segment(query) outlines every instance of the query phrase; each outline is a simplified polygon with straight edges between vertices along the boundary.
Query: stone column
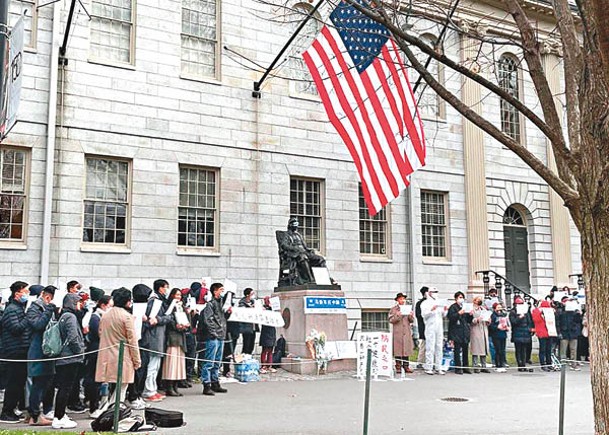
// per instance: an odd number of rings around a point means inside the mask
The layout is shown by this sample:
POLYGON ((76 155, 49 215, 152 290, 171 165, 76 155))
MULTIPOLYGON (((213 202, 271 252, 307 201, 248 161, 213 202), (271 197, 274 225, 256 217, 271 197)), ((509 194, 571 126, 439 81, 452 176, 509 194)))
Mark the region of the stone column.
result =
MULTIPOLYGON (((482 130, 463 117, 463 138, 467 234, 468 248, 468 286, 471 292, 480 294, 483 290, 482 276, 478 276, 474 273, 479 270, 489 270, 489 242, 486 185, 484 135, 482 130)), ((462 90, 462 101, 478 113, 482 113, 481 92, 481 85, 468 78, 463 77, 462 90)), ((461 39, 462 62, 475 72, 481 69, 476 59, 480 42, 467 36, 463 35, 461 39)), ((464 22, 464 27, 468 27, 464 22)))
MULTIPOLYGON (((550 207, 550 219, 552 239, 553 269, 554 283, 560 287, 570 284, 569 276, 572 272, 571 243, 568 211, 559 195, 550 187, 549 191, 550 207)), ((544 42, 543 51, 543 65, 550 88, 554 95, 559 118, 563 119, 563 107, 558 96, 562 93, 560 75, 562 68, 560 60, 560 42, 555 40, 549 40, 544 42)), ((557 172, 554 154, 551 143, 547 139, 547 164, 552 171, 557 172)))

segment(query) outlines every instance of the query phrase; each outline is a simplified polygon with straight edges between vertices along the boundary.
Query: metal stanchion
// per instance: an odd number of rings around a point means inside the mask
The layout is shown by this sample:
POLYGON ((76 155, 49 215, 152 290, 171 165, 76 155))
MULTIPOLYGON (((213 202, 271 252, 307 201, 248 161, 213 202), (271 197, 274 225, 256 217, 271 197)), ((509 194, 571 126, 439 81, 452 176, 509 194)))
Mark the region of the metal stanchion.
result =
POLYGON ((564 429, 565 395, 566 371, 566 364, 565 360, 561 360, 561 371, 560 382, 559 415, 559 426, 558 435, 564 435, 564 429))
POLYGON ((118 430, 120 411, 122 380, 123 363, 124 355, 124 341, 121 339, 119 347, 118 362, 117 381, 115 389, 114 417, 113 428, 113 433, 118 433, 118 430))
POLYGON ((368 435, 369 410, 369 401, 370 389, 371 373, 372 349, 368 348, 367 352, 366 377, 365 390, 364 414, 363 433, 364 435, 368 435))

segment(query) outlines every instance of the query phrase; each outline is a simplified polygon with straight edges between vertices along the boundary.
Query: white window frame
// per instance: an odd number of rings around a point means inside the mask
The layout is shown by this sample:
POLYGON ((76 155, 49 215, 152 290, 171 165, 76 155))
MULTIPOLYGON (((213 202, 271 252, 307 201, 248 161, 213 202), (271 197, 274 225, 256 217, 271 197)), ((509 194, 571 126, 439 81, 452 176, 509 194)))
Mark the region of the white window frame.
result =
POLYGON ((387 309, 361 309, 360 314, 361 325, 360 330, 363 332, 390 332, 390 325, 388 316, 389 310, 387 309), (378 322, 386 323, 386 327, 369 329, 371 328, 364 325, 370 323, 373 325, 378 324, 378 322), (365 323, 364 316, 370 314, 377 316, 379 318, 372 320, 374 321, 365 323))
MULTIPOLYGON (((511 58, 516 68, 517 92, 516 98, 523 101, 524 92, 522 70, 519 66, 520 62, 518 58, 515 54, 508 52, 504 52, 500 56, 496 63, 496 72, 498 85, 507 92, 509 92, 509 90, 503 87, 500 78, 500 67, 501 63, 504 58, 511 58)), ((513 110, 515 111, 518 123, 517 130, 519 137, 515 138, 508 132, 504 129, 503 120, 503 111, 502 104, 511 104, 499 97, 499 127, 502 132, 521 144, 525 145, 525 132, 524 127, 525 121, 522 113, 512 106, 513 110)))
MULTIPOLYGON (((220 214, 220 168, 188 165, 179 165, 179 176, 180 184, 178 190, 179 197, 178 200, 178 216, 176 238, 177 252, 180 254, 215 254, 219 253, 220 224, 219 220, 220 214), (183 245, 179 243, 180 235, 180 209, 184 208, 188 209, 205 210, 205 207, 192 206, 188 205, 182 205, 181 196, 189 192, 183 193, 181 189, 182 181, 182 170, 188 170, 205 171, 213 173, 215 177, 213 197, 214 197, 213 217, 214 229, 213 238, 214 236, 214 244, 211 246, 201 246, 183 245)), ((188 231, 185 231, 186 237, 188 237, 188 231)))
MULTIPOLYGON (((130 34, 129 57, 129 61, 127 62, 93 55, 91 49, 91 35, 93 31, 90 24, 89 35, 89 47, 88 62, 95 63, 111 66, 134 69, 135 65, 135 52, 136 30, 136 18, 137 14, 136 7, 137 3, 136 0, 131 0, 131 9, 130 34)), ((96 15, 93 12, 93 2, 97 0, 92 0, 91 7, 91 18, 90 22, 91 23, 97 18, 104 20, 111 20, 110 18, 96 15)), ((120 20, 112 20, 116 22, 120 20)))
POLYGON ((30 33, 30 43, 28 44, 24 42, 24 50, 28 52, 37 52, 38 20, 38 12, 37 8, 38 4, 38 0, 14 0, 10 2, 9 8, 9 17, 10 27, 12 28, 19 17, 23 15, 23 11, 26 10, 31 13, 31 28, 25 27, 25 31, 30 33), (21 9, 18 12, 13 10, 18 7, 21 9))
POLYGON ((12 193, 8 191, 5 194, 2 178, 2 173, 4 162, 4 152, 10 150, 24 153, 23 193, 19 196, 23 196, 23 202, 21 238, 0 238, 0 249, 26 249, 27 245, 29 204, 30 197, 29 193, 30 187, 31 159, 31 149, 27 148, 8 145, 2 145, 0 148, 0 196, 5 195, 11 195, 12 193))
MULTIPOLYGON (((132 160, 120 157, 86 154, 84 162, 83 197, 81 219, 82 217, 81 251, 88 251, 95 252, 99 251, 106 252, 130 252, 132 209, 132 190, 133 168, 132 160), (111 203, 115 201, 105 201, 94 198, 87 197, 87 161, 91 159, 96 160, 101 160, 114 161, 127 164, 127 188, 126 197, 125 236, 124 243, 99 242, 87 241, 84 240, 85 223, 85 205, 87 201, 107 203, 111 203)), ((123 202, 116 201, 117 205, 123 202)))
MULTIPOLYGON (((212 76, 191 74, 187 72, 184 72, 182 65, 183 45, 183 38, 188 37, 195 38, 207 41, 213 41, 211 40, 200 36, 187 34, 183 32, 183 22, 181 17, 180 24, 180 77, 184 79, 207 82, 220 82, 222 75, 221 66, 222 64, 221 59, 222 49, 221 51, 222 31, 222 4, 221 0, 215 0, 216 6, 216 33, 214 57, 215 68, 215 74, 212 76)), ((182 14, 184 9, 184 4, 182 0, 181 9, 182 14)))
MULTIPOLYGON (((450 227, 449 204, 449 192, 430 190, 425 189, 420 191, 420 199, 419 203, 420 207, 421 231, 421 255, 425 262, 446 262, 450 261, 450 227), (424 223, 423 214, 423 196, 426 194, 437 195, 441 195, 443 199, 444 213, 444 225, 434 224, 428 224, 424 223), (425 255, 425 249, 426 246, 423 240, 425 236, 424 231, 425 226, 441 227, 444 228, 444 256, 434 255, 425 255)), ((431 237, 437 237, 437 235, 432 234, 431 237)), ((435 245, 431 244, 432 250, 435 245)))
POLYGON ((361 185, 361 183, 358 183, 358 209, 359 213, 358 217, 359 225, 359 245, 360 259, 372 261, 377 260, 387 260, 391 258, 391 209, 389 204, 382 208, 376 215, 371 217, 369 214, 368 208, 363 200, 363 195, 361 185), (362 223, 368 222, 372 226, 376 223, 384 224, 384 252, 375 253, 373 252, 366 252, 362 250, 362 244, 374 245, 374 242, 369 240, 362 240, 362 232, 368 233, 368 238, 372 237, 373 230, 362 230, 362 223), (363 215, 365 219, 361 219, 363 215))

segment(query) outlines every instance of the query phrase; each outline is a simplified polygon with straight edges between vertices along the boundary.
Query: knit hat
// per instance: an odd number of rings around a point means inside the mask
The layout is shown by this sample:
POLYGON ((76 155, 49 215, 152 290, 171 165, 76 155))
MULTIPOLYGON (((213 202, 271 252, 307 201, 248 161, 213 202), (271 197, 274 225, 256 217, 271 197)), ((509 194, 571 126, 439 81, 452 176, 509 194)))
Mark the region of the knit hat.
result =
POLYGON ((540 305, 541 308, 551 308, 551 303, 548 301, 547 300, 543 300, 540 305))
POLYGON ((131 291, 123 287, 117 289, 112 292, 112 296, 114 301, 114 306, 117 307, 125 308, 126 304, 132 299, 131 291))
POLYGON ((500 306, 500 303, 498 302, 494 302, 492 306, 492 307, 494 311, 499 304, 500 306))
POLYGON ((524 302, 523 298, 519 296, 515 296, 514 300, 514 304, 523 304, 524 302))
POLYGON ((144 284, 136 284, 133 288, 133 299, 135 303, 143 303, 147 302, 149 297, 153 290, 148 286, 144 284))
POLYGON ((104 290, 96 287, 91 286, 89 287, 91 299, 96 302, 105 294, 104 290))

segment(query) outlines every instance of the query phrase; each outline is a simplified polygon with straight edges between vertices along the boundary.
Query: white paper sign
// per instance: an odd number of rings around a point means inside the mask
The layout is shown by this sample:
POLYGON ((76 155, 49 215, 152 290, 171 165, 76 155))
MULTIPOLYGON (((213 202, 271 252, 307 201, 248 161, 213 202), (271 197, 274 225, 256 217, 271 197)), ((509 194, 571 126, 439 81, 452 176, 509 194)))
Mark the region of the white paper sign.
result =
POLYGON ((232 307, 232 313, 228 320, 230 322, 239 322, 259 324, 264 325, 278 327, 284 327, 284 322, 283 318, 279 312, 268 310, 259 310, 243 307, 232 307))
POLYGON ((434 303, 435 303, 436 306, 441 307, 445 307, 450 305, 449 301, 446 299, 436 299, 434 303))
POLYGON ((553 308, 541 308, 544 317, 547 330, 550 337, 555 337, 558 335, 557 333, 555 317, 555 313, 553 308))
POLYGON ((52 302, 54 304, 58 307, 62 307, 63 305, 63 301, 66 295, 67 295, 67 291, 66 289, 62 289, 58 287, 56 291, 55 292, 52 302))
POLYGON ((133 307, 134 325, 135 330, 138 341, 141 339, 142 334, 143 320, 147 307, 147 303, 133 303, 133 307))
MULTIPOLYGON (((177 300, 175 299, 173 299, 167 309, 165 313, 165 315, 171 315, 174 311, 177 305, 177 300)), ((151 317, 153 317, 152 314, 151 317)), ((154 310, 154 307, 153 308, 154 310)))
POLYGON ((84 328, 88 328, 89 326, 92 314, 92 311, 87 311, 83 317, 82 322, 82 327, 84 328))
POLYGON ((400 309, 401 314, 404 316, 408 316, 412 311, 412 305, 408 305, 404 304, 405 305, 398 305, 400 309))
POLYGON ((481 311, 480 312, 480 318, 481 320, 486 322, 490 321, 492 315, 492 311, 488 310, 483 310, 481 311))
POLYGON ((184 311, 178 310, 175 314, 176 323, 180 325, 186 325, 190 326, 190 323, 187 315, 184 311))
POLYGON ((495 303, 499 302, 499 301, 497 297, 495 297, 485 300, 485 306, 490 310, 494 304, 495 303))
POLYGON ((187 301, 187 306, 192 309, 194 309, 196 306, 196 298, 195 298, 192 296, 188 296, 187 301))
POLYGON ((529 308, 528 304, 517 304, 516 307, 516 313, 519 315, 524 315, 528 312, 529 308))
POLYGON ((393 377, 392 352, 392 342, 390 333, 386 332, 367 332, 358 334, 357 345, 357 378, 365 378, 366 374, 367 358, 367 353, 368 349, 372 349, 371 374, 373 377, 384 376, 393 377))
POLYGON ((580 310, 580 307, 577 301, 567 301, 565 305, 565 311, 575 311, 580 310))
POLYGON ((350 359, 348 358, 357 359, 357 341, 335 341, 339 360, 340 359, 350 359))
POLYGON ((463 305, 462 309, 466 312, 464 313, 470 313, 473 309, 473 303, 464 302, 463 305))
POLYGON ((233 294, 235 293, 229 292, 228 292, 226 296, 225 302, 223 306, 223 311, 227 312, 229 308, 233 306, 233 294))
POLYGON ((562 298, 566 296, 568 296, 567 292, 559 291, 555 292, 554 293, 554 301, 559 302, 561 302, 562 298))
POLYGON ((278 297, 271 297, 270 300, 270 304, 273 311, 280 311, 281 309, 280 298, 278 297))
POLYGON ((315 280, 316 284, 321 285, 332 285, 331 280, 327 268, 323 267, 311 267, 315 280))
POLYGON ((149 314, 149 319, 156 318, 159 313, 162 307, 162 301, 159 299, 155 299, 154 298, 153 305, 149 314))
POLYGON ((11 292, 10 288, 7 288, 2 290, 2 303, 7 303, 9 300, 11 296, 11 292))
POLYGON ((233 294, 237 294, 237 284, 234 282, 228 279, 225 279, 224 283, 224 289, 228 292, 232 292, 233 294))

